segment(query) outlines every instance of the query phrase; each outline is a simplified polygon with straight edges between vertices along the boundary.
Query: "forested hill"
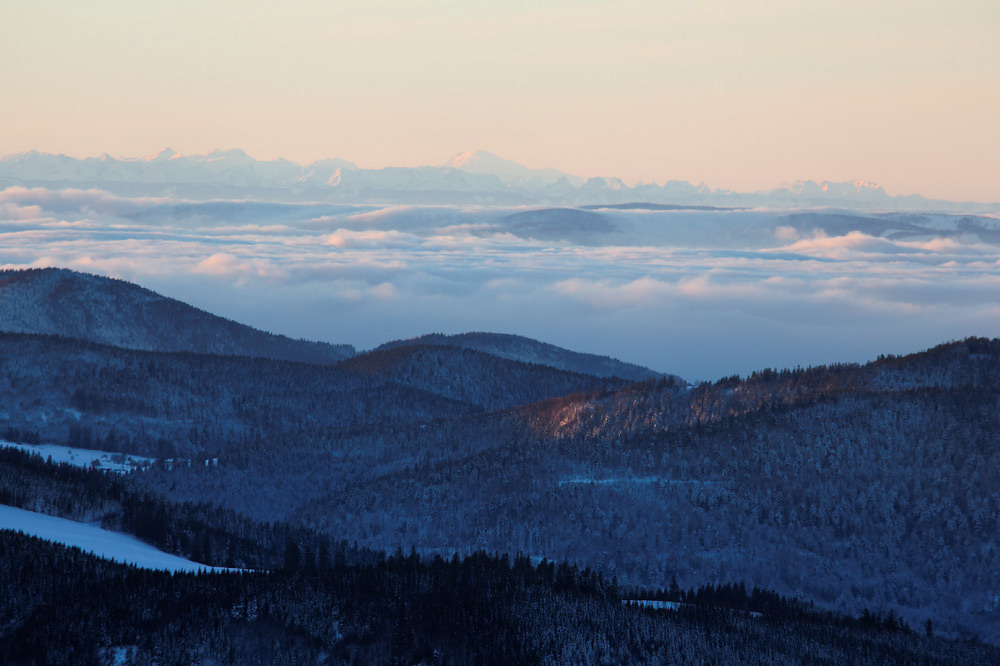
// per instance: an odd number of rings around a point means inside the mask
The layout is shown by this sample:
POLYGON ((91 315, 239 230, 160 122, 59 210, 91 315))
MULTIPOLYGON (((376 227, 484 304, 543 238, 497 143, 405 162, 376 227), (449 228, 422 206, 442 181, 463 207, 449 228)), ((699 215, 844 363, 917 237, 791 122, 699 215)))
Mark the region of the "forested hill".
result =
POLYGON ((635 364, 623 362, 610 357, 576 352, 518 335, 476 332, 454 335, 430 334, 407 340, 398 340, 382 344, 377 350, 383 350, 412 345, 454 347, 474 350, 500 357, 530 363, 541 364, 572 372, 603 377, 615 377, 635 381, 661 377, 663 374, 635 364))
POLYGON ((167 457, 203 457, 231 453, 242 443, 263 437, 272 447, 284 437, 295 437, 302 446, 318 447, 344 433, 372 427, 414 427, 418 424, 480 411, 481 406, 336 367, 250 357, 137 351, 52 336, 0 333, 0 413, 9 428, 34 433, 43 441, 167 457))
POLYGON ((337 438, 355 430, 405 428, 489 410, 503 409, 554 396, 620 388, 628 382, 575 374, 455 348, 405 348, 373 353, 330 366, 247 357, 137 351, 55 336, 0 333, 0 415, 9 429, 38 434, 40 440, 168 457, 205 457, 234 452, 240 444, 256 438, 265 442, 264 454, 283 438, 296 437, 301 445, 328 449, 337 438))
POLYGON ((913 628, 892 612, 865 611, 854 616, 821 611, 805 601, 741 583, 655 590, 628 589, 597 571, 570 563, 474 552, 466 556, 422 557, 413 551, 386 556, 316 532, 280 523, 259 523, 207 505, 174 504, 145 493, 131 478, 51 464, 18 451, 0 451, 0 500, 133 533, 161 549, 205 563, 252 568, 239 573, 188 574, 146 570, 102 560, 83 552, 0 529, 0 661, 11 664, 152 663, 394 663, 449 664, 683 663, 710 660, 715 664, 883 663, 992 664, 1000 657, 996 646, 940 638, 931 623, 913 628))
POLYGON ((623 388, 630 382, 616 377, 604 378, 557 369, 548 365, 524 362, 460 347, 413 345, 387 348, 366 353, 341 362, 337 367, 424 390, 453 399, 477 404, 488 410, 497 410, 535 402, 545 399, 598 390, 607 391, 623 388))
POLYGON ((268 458, 248 456, 210 470, 150 471, 141 480, 176 497, 217 501, 267 518, 282 517, 380 549, 415 546, 426 553, 458 547, 563 558, 615 575, 624 582, 661 587, 675 574, 685 586, 738 578, 854 614, 866 607, 895 611, 915 625, 931 619, 942 631, 1000 641, 1000 522, 1000 341, 971 339, 906 357, 885 357, 868 364, 757 373, 694 387, 667 379, 548 400, 504 412, 465 415, 411 428, 386 427, 336 436, 323 451, 303 445, 271 450, 268 458))
POLYGON ((0 272, 0 331, 52 334, 133 349, 253 356, 318 363, 331 363, 353 355, 354 347, 298 340, 265 332, 222 318, 128 282, 64 269, 47 269, 9 270, 0 272))
POLYGON ((839 364, 806 368, 757 371, 746 377, 733 376, 692 386, 667 378, 634 383, 618 391, 584 396, 576 395, 540 402, 523 408, 521 418, 537 433, 549 436, 596 436, 619 437, 664 432, 682 425, 706 424, 762 412, 768 413, 802 407, 844 396, 897 395, 918 391, 995 391, 1000 389, 1000 339, 969 338, 943 344, 923 352, 902 356, 884 356, 865 364, 839 364))

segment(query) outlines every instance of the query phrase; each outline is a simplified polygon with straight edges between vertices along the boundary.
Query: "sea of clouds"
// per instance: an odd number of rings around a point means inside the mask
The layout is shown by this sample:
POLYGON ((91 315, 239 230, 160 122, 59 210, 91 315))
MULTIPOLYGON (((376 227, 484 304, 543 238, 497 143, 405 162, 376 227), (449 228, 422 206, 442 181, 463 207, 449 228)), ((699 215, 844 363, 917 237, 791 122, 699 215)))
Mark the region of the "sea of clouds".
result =
POLYGON ((906 353, 968 335, 1000 336, 1000 217, 901 213, 877 214, 830 210, 780 211, 674 211, 302 204, 126 198, 99 191, 11 187, 0 192, 0 263, 5 267, 56 266, 124 278, 212 312, 274 332, 370 348, 388 340, 435 332, 491 331, 516 333, 577 350, 610 355, 694 380, 775 367, 868 360, 881 353, 906 353))

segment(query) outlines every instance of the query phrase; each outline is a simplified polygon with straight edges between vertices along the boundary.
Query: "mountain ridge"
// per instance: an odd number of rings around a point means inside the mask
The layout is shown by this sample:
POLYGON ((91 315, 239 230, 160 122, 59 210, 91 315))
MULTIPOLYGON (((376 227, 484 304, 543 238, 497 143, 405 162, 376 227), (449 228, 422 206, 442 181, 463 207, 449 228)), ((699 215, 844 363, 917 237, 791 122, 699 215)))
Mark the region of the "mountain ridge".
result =
POLYGON ((445 346, 470 349, 513 360, 550 366, 563 370, 602 377, 615 377, 635 381, 664 377, 664 374, 641 366, 609 357, 573 351, 526 337, 510 334, 482 332, 468 332, 452 335, 437 333, 426 334, 412 339, 390 341, 378 346, 375 350, 385 350, 412 345, 445 346))
MULTIPOLYGON (((336 363, 360 355, 354 346, 296 339, 260 330, 207 312, 125 280, 59 268, 0 270, 0 331, 60 336, 128 349, 169 352, 187 351, 204 354, 240 355, 323 364, 336 363)), ((469 349, 509 361, 540 365, 567 372, 606 378, 616 377, 632 381, 658 377, 663 374, 634 364, 569 350, 521 336, 470 332, 448 337, 434 333, 409 340, 389 341, 361 356, 407 346, 433 346, 469 349)), ((360 367, 366 362, 360 358, 356 364, 360 367)))
POLYGON ((531 184, 550 185, 564 179, 569 184, 577 187, 583 183, 585 179, 556 169, 539 169, 526 167, 510 160, 505 159, 484 150, 476 150, 460 153, 444 166, 471 173, 496 175, 506 184, 531 184))
POLYGON ((0 331, 59 335, 131 349, 241 355, 318 363, 333 363, 353 355, 355 351, 352 346, 298 340, 262 331, 212 314, 127 281, 57 268, 0 271, 0 331))
POLYGON ((117 159, 110 156, 78 158, 32 150, 0 157, 0 186, 96 188, 128 196, 181 196, 200 199, 225 198, 267 198, 294 201, 308 200, 394 203, 598 205, 637 202, 691 206, 752 207, 812 207, 844 205, 869 209, 902 210, 928 209, 962 212, 1000 211, 1000 202, 958 202, 930 199, 917 195, 889 195, 883 188, 860 179, 841 182, 804 180, 754 192, 740 192, 677 180, 628 186, 618 178, 594 177, 586 179, 554 169, 532 169, 484 151, 463 152, 444 165, 366 169, 339 158, 317 160, 305 165, 284 159, 256 160, 240 149, 218 150, 202 155, 181 155, 168 148, 145 158, 117 159))

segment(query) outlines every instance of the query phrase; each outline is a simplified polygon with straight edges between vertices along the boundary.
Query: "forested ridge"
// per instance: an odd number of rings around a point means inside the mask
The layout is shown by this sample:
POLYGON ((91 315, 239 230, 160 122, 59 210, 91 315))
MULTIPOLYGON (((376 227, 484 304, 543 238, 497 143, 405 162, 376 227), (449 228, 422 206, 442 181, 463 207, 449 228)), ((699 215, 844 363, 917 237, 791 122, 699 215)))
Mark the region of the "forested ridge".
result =
POLYGON ((557 396, 600 388, 606 391, 622 388, 630 382, 616 378, 598 379, 594 376, 553 368, 548 366, 504 359, 485 353, 460 347, 415 345, 372 351, 341 362, 338 368, 385 379, 453 399, 478 405, 490 411, 505 409, 557 396))
POLYGON ((162 458, 152 469, 123 480, 117 495, 77 500, 66 472, 0 471, 8 503, 30 508, 30 502, 134 532, 164 548, 226 565, 258 567, 285 557, 288 544, 323 536, 301 549, 303 561, 335 559, 367 566, 366 555, 414 549, 423 557, 518 552, 598 572, 628 589, 718 586, 734 581, 814 603, 817 609, 859 617, 866 611, 921 627, 930 619, 940 635, 1000 643, 1000 340, 968 339, 904 357, 884 356, 870 363, 765 371, 692 386, 670 376, 631 384, 519 363, 464 349, 416 346, 385 350, 331 367, 238 357, 129 351, 61 338, 0 333, 0 427, 23 441, 45 441, 145 453, 162 458), (218 466, 166 466, 163 457, 218 456, 218 466), (285 525, 270 536, 259 524, 285 525), (142 525, 174 525, 158 532, 142 525))
POLYGON ((352 346, 299 340, 269 333, 217 316, 123 280, 56 268, 0 271, 0 330, 80 337, 96 342, 134 349, 240 355, 319 363, 332 363, 355 354, 352 346))
POLYGON ((336 367, 249 357, 134 351, 52 336, 0 333, 0 415, 8 428, 39 434, 41 439, 94 449, 108 441, 118 450, 164 457, 207 457, 229 451, 251 439, 293 437, 316 447, 354 430, 389 426, 406 427, 484 410, 509 407, 564 393, 622 386, 624 381, 602 379, 494 357, 472 351, 447 348, 409 350, 422 357, 415 361, 372 369, 374 360, 367 356, 336 367))
POLYGON ((422 346, 456 347, 479 351, 493 356, 547 365, 564 370, 603 377, 617 377, 634 381, 656 378, 664 375, 638 365, 624 362, 605 356, 575 352, 517 335, 480 332, 472 332, 456 335, 447 335, 435 333, 420 336, 412 339, 391 341, 380 345, 376 351, 405 347, 422 346))
MULTIPOLYGON (((738 583, 683 590, 674 582, 668 589, 625 588, 596 571, 569 563, 475 552, 463 557, 423 557, 400 550, 390 556, 333 542, 324 535, 284 524, 263 524, 205 505, 175 505, 144 493, 132 479, 50 463, 20 452, 5 451, 0 459, 0 494, 8 501, 19 476, 29 481, 20 487, 20 503, 61 515, 102 519, 124 529, 160 525, 160 546, 178 554, 257 568, 242 573, 168 574, 112 563, 63 546, 0 530, 0 661, 13 664, 160 663, 419 663, 430 664, 701 663, 896 663, 957 664, 995 663, 1000 653, 994 646, 935 638, 933 626, 911 627, 893 614, 863 613, 855 617, 821 611, 809 603, 738 583), (633 599, 668 599, 680 602, 673 611, 634 606, 633 599), (248 551, 199 550, 220 540, 248 551), (67 494, 79 494, 87 512, 63 503, 67 494), (146 516, 137 522, 121 518, 138 507, 146 516)), ((144 538, 157 544, 156 528, 144 538)))
POLYGON ((269 518, 281 517, 384 550, 415 545, 425 553, 478 548, 568 559, 613 574, 630 583, 662 587, 675 575, 686 585, 723 581, 733 576, 853 614, 867 607, 894 611, 915 624, 932 618, 946 632, 1000 641, 1000 548, 1000 412, 998 342, 969 339, 910 358, 884 358, 869 364, 757 373, 749 377, 690 387, 668 379, 544 401, 510 411, 464 417, 415 428, 373 429, 339 439, 339 457, 291 445, 206 470, 151 471, 144 482, 178 497, 216 501, 269 518))

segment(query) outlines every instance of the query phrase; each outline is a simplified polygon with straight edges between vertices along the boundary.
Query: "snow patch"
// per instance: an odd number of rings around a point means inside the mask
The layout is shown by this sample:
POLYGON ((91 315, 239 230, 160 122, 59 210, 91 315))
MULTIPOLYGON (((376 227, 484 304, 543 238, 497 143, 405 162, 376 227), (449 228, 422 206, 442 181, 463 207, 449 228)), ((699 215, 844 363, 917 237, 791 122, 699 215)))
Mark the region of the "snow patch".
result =
POLYGON ((680 602, 670 601, 648 600, 622 600, 625 605, 634 604, 640 607, 667 610, 677 610, 686 605, 680 602))
POLYGON ((103 529, 97 526, 4 505, 0 505, 0 529, 14 531, 72 547, 77 547, 84 551, 112 561, 153 570, 165 570, 171 572, 224 572, 236 570, 219 567, 212 567, 161 551, 133 536, 103 529))
POLYGON ((16 448, 29 453, 36 453, 46 460, 50 458, 53 463, 67 463, 77 467, 98 469, 120 473, 127 473, 137 470, 143 470, 149 468, 156 460, 155 458, 91 449, 76 448, 52 444, 31 445, 0 440, 0 447, 16 448))
POLYGON ((676 485, 685 484, 708 485, 714 485, 713 481, 705 481, 694 479, 673 479, 653 476, 649 477, 622 477, 596 478, 579 476, 559 480, 557 486, 582 484, 601 485, 634 484, 645 484, 676 485))

